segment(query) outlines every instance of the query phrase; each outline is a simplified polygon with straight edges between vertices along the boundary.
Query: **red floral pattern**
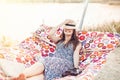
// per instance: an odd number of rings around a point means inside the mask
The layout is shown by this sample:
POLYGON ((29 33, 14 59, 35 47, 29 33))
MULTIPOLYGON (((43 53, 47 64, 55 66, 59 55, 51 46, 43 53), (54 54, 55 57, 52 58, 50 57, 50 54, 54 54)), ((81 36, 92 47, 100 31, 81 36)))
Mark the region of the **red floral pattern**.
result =
MULTIPOLYGON (((82 32, 78 32, 78 38, 79 40, 82 44, 82 49, 80 51, 80 68, 86 68, 83 72, 83 73, 79 75, 79 79, 89 80, 93 80, 93 78, 101 68, 102 66, 106 61, 106 57, 110 51, 112 51, 119 43, 120 38, 120 34, 115 34, 107 32, 94 32, 80 31, 82 32)), ((4 58, 9 60, 16 61, 22 63, 23 63, 28 67, 35 63, 36 61, 33 57, 39 54, 43 56, 44 57, 51 55, 53 55, 53 53, 55 50, 55 46, 52 45, 48 43, 49 42, 53 44, 55 44, 50 40, 48 38, 48 36, 47 36, 50 30, 49 26, 41 25, 42 29, 39 29, 34 32, 35 35, 38 35, 36 36, 34 36, 34 35, 22 41, 19 45, 19 47, 15 48, 5 48, 0 50, 0 58, 4 58), (46 41, 44 41, 40 39, 41 37, 45 39, 46 41), (46 42, 47 40, 48 42, 46 42)), ((58 36, 62 33, 62 29, 60 27, 56 33, 55 35, 58 36)))

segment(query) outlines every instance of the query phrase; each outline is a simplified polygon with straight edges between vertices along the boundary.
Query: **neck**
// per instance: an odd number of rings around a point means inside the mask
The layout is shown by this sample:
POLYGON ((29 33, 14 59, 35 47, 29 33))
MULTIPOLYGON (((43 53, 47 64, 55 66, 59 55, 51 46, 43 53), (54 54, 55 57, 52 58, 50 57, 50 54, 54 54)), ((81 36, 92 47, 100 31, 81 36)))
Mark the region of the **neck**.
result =
POLYGON ((66 44, 71 38, 71 36, 65 36, 65 40, 64 43, 66 44))

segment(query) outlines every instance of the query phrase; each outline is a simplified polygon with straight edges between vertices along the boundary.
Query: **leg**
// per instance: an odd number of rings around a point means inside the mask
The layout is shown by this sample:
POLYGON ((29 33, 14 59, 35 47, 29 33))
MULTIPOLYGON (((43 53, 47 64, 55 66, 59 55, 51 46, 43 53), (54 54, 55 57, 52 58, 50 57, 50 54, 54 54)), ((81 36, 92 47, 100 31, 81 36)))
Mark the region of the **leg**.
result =
POLYGON ((5 77, 0 74, 0 79, 4 79, 5 77))
POLYGON ((38 75, 25 79, 28 80, 44 80, 44 75, 42 74, 38 75))
POLYGON ((37 62, 36 63, 31 66, 32 67, 27 68, 22 72, 24 73, 22 73, 16 78, 12 78, 9 80, 26 80, 28 78, 36 76, 42 74, 44 70, 44 66, 43 63, 37 62))
POLYGON ((43 73, 44 69, 44 67, 43 63, 37 62, 36 63, 31 66, 32 67, 26 68, 23 72, 23 74, 27 77, 25 78, 30 77, 43 73))
POLYGON ((6 80, 7 78, 7 76, 2 69, 0 65, 0 80, 6 80))
POLYGON ((77 77, 75 76, 67 76, 62 78, 56 79, 54 80, 79 80, 75 78, 77 77))

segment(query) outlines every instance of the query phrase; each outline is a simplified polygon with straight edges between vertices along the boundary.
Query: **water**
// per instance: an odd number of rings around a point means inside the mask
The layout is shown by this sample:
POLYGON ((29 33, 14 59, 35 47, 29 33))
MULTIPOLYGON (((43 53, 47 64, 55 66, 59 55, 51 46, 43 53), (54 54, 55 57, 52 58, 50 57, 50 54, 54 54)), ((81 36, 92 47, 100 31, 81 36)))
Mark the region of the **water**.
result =
MULTIPOLYGON (((62 22, 63 21, 67 18, 73 19, 77 21, 79 21, 81 17, 82 12, 84 5, 85 4, 29 4, 25 3, 27 4, 0 4, 0 35, 5 35, 11 37, 12 39, 20 41, 26 38, 27 37, 31 36, 31 33, 35 31, 40 25, 40 24, 45 23, 46 25, 55 26, 62 22)), ((115 21, 119 21, 120 19, 120 6, 110 6, 106 4, 101 4, 89 3, 88 6, 87 13, 86 13, 83 26, 85 25, 90 26, 91 26, 104 23, 110 22, 114 20, 115 21)))

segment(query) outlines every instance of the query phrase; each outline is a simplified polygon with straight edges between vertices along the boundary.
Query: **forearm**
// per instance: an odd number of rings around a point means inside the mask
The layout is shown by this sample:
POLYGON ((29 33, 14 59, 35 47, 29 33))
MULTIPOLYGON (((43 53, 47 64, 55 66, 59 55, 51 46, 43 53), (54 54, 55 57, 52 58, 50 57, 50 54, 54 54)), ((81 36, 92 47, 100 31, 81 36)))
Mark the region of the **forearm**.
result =
POLYGON ((54 28, 49 32, 49 36, 53 36, 57 30, 61 27, 64 27, 62 26, 68 23, 73 21, 69 19, 67 19, 61 23, 56 27, 52 27, 54 28))
POLYGON ((50 31, 48 35, 50 37, 54 35, 58 29, 58 27, 53 27, 50 31))
POLYGON ((77 68, 78 68, 79 64, 79 53, 78 52, 74 54, 74 67, 77 68))
POLYGON ((81 48, 81 43, 79 43, 76 48, 74 52, 73 59, 74 57, 74 67, 77 68, 79 67, 79 56, 80 58, 79 52, 81 48))
POLYGON ((49 35, 53 36, 57 30, 61 27, 66 24, 66 21, 63 22, 57 26, 52 28, 49 33, 49 35))

